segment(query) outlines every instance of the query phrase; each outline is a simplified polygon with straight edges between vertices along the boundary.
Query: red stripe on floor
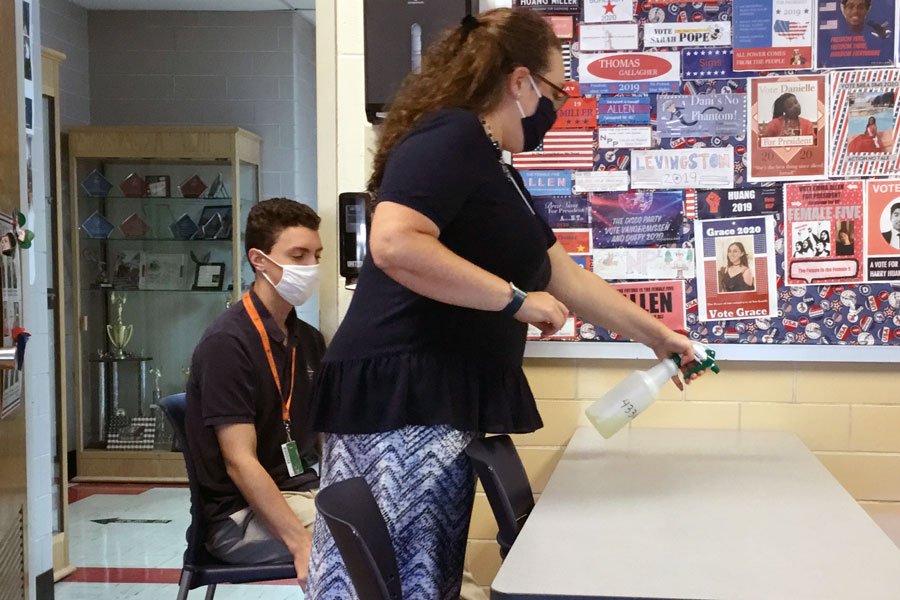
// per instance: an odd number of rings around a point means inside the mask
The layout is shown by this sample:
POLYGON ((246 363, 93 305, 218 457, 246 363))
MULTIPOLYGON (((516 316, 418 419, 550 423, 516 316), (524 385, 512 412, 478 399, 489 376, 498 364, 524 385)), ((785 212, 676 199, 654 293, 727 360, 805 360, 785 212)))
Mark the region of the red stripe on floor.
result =
MULTIPOLYGON (((78 567, 74 573, 62 580, 67 582, 102 583, 164 584, 179 584, 181 569, 147 568, 116 568, 94 567, 78 567)), ((296 580, 288 579, 253 583, 253 585, 284 585, 297 586, 296 580)))
POLYGON ((138 495, 155 488, 188 488, 187 484, 97 484, 87 483, 71 485, 68 489, 68 503, 70 504, 96 494, 117 495, 138 495))
POLYGON ((65 578, 65 582, 120 583, 151 583, 178 584, 180 577, 181 569, 137 568, 79 567, 73 574, 65 578))

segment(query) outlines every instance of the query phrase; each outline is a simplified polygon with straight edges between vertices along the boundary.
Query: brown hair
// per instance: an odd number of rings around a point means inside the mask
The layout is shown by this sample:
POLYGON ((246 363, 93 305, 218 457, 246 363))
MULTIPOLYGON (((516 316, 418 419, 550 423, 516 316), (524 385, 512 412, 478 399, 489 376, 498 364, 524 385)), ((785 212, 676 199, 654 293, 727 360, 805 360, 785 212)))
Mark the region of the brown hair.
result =
POLYGON ((278 237, 285 228, 297 226, 302 226, 318 232, 321 219, 310 206, 283 197, 278 197, 262 201, 252 207, 248 214, 245 238, 245 254, 249 254, 249 250, 255 248, 267 254, 271 251, 278 237))
POLYGON ((500 8, 489 11, 463 25, 447 30, 423 55, 421 73, 407 75, 391 105, 383 126, 368 187, 374 193, 381 184, 386 162, 392 150, 424 115, 443 108, 463 108, 481 113, 491 110, 501 101, 504 78, 518 66, 524 66, 533 72, 540 74, 548 69, 550 48, 559 47, 559 41, 549 25, 541 16, 527 9, 500 8))

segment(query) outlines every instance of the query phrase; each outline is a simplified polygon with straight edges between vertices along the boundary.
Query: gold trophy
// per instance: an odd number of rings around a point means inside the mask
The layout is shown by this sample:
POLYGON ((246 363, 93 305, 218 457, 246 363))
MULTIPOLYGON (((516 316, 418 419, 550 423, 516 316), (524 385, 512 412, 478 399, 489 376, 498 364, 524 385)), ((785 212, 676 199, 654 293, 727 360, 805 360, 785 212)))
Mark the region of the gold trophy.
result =
POLYGON ((126 357, 124 349, 130 341, 133 333, 133 325, 123 323, 122 318, 123 307, 126 302, 126 295, 120 292, 111 292, 109 298, 110 304, 115 308, 116 316, 116 320, 112 323, 106 326, 108 336, 113 346, 113 358, 122 359, 126 357))

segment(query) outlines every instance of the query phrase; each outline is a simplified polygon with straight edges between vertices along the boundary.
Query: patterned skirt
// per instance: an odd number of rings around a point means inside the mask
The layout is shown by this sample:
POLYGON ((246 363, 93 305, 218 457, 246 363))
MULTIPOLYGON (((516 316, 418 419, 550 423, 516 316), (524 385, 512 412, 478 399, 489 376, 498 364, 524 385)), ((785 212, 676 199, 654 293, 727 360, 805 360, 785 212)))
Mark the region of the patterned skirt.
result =
MULTIPOLYGON (((369 484, 385 519, 397 557, 404 600, 455 600, 459 598, 468 530, 475 489, 474 471, 464 451, 467 445, 481 434, 459 431, 444 425, 434 426, 409 426, 398 430, 373 434, 326 434, 323 453, 321 488, 350 477, 363 476, 369 484)), ((307 597, 313 600, 357 600, 356 594, 342 560, 324 520, 318 516, 314 528, 307 597)))

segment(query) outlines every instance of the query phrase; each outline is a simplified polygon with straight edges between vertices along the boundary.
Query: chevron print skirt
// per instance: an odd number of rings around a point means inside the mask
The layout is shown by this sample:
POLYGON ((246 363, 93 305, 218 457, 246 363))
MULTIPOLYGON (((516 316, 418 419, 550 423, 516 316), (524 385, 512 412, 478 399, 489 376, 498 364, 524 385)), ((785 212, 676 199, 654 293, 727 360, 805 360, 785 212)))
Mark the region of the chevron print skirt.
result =
MULTIPOLYGON (((467 535, 475 489, 474 471, 463 449, 480 434, 460 431, 444 425, 434 426, 409 426, 399 430, 373 434, 325 434, 321 487, 350 477, 363 476, 369 484, 386 521, 397 556, 404 600, 455 600, 459 598, 467 535)), ((313 600, 357 600, 356 595, 339 553, 323 519, 318 516, 314 528, 307 597, 313 600)))

